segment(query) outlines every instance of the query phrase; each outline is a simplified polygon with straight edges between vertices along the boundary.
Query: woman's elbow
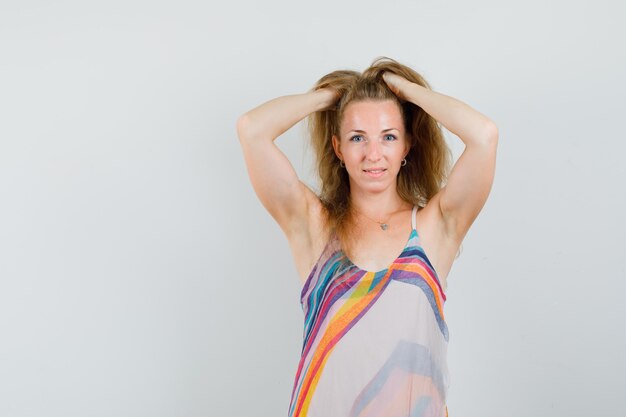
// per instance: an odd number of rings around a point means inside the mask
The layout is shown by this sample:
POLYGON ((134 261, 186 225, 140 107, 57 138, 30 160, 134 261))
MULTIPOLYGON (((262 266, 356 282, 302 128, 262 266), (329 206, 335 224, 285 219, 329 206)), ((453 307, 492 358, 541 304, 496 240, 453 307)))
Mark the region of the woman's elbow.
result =
POLYGON ((493 145, 497 145, 499 136, 499 131, 497 126, 492 120, 488 120, 485 125, 485 130, 483 134, 484 141, 488 144, 493 145))
POLYGON ((238 119, 236 125, 236 129, 239 140, 241 141, 251 136, 251 124, 250 117, 248 113, 243 113, 238 119))

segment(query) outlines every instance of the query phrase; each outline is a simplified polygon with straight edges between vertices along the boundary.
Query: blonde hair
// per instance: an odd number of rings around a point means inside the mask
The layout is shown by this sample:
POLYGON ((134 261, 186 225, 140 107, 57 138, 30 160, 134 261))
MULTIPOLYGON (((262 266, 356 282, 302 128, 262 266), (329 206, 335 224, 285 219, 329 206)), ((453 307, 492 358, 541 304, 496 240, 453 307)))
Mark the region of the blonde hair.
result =
POLYGON ((391 72, 429 89, 429 85, 422 76, 410 68, 388 58, 377 58, 363 73, 347 70, 338 70, 325 75, 315 84, 314 89, 331 88, 337 91, 340 96, 336 108, 317 112, 310 115, 308 126, 316 161, 317 171, 321 184, 320 199, 324 207, 327 223, 342 238, 348 238, 347 229, 351 219, 350 192, 349 177, 347 171, 340 166, 340 160, 335 154, 331 139, 333 135, 339 136, 339 130, 345 108, 352 102, 393 100, 397 103, 403 118, 410 148, 406 158, 407 164, 400 169, 397 180, 397 192, 404 201, 422 207, 441 189, 447 176, 451 162, 450 150, 445 142, 442 131, 436 120, 415 104, 407 101, 401 101, 389 88, 381 76, 385 72, 391 72))

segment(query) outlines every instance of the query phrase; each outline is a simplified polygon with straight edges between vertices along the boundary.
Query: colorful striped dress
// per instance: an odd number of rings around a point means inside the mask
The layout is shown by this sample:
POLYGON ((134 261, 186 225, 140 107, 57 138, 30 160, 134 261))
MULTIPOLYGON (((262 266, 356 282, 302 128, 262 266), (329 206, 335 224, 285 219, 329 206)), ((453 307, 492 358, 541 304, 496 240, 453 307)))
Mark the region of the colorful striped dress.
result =
POLYGON ((304 314, 304 341, 290 401, 288 417, 447 417, 446 394, 449 383, 447 364, 448 329, 444 318, 443 309, 446 298, 433 267, 420 244, 415 222, 417 207, 413 207, 412 228, 407 244, 399 257, 386 269, 376 272, 362 270, 350 261, 341 249, 336 234, 329 241, 302 288, 301 301, 304 314))

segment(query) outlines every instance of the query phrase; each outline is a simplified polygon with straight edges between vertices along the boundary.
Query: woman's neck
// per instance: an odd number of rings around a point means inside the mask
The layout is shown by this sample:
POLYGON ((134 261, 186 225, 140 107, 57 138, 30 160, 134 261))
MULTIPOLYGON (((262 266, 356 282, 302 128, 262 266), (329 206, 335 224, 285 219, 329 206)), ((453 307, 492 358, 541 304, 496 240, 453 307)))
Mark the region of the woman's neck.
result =
POLYGON ((383 191, 379 193, 351 192, 350 201, 351 208, 358 213, 374 219, 379 219, 384 222, 391 216, 397 212, 412 208, 411 203, 404 201, 398 194, 394 188, 383 191))

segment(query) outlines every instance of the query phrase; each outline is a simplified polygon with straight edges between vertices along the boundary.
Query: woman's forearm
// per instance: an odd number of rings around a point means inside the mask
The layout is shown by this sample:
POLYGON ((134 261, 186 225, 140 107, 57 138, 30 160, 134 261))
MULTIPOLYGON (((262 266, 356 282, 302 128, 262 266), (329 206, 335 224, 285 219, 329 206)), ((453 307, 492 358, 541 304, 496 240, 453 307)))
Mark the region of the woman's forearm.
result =
POLYGON ((315 91, 300 94, 284 96, 273 99, 249 111, 241 116, 237 124, 239 139, 255 138, 252 140, 273 140, 311 113, 328 108, 337 100, 337 94, 331 89, 320 89, 315 91))
POLYGON ((451 132, 459 137, 466 145, 487 143, 496 140, 498 135, 497 128, 492 120, 461 101, 449 96, 435 92, 420 85, 413 83, 403 92, 407 100, 417 105, 438 121, 442 125, 451 132))

